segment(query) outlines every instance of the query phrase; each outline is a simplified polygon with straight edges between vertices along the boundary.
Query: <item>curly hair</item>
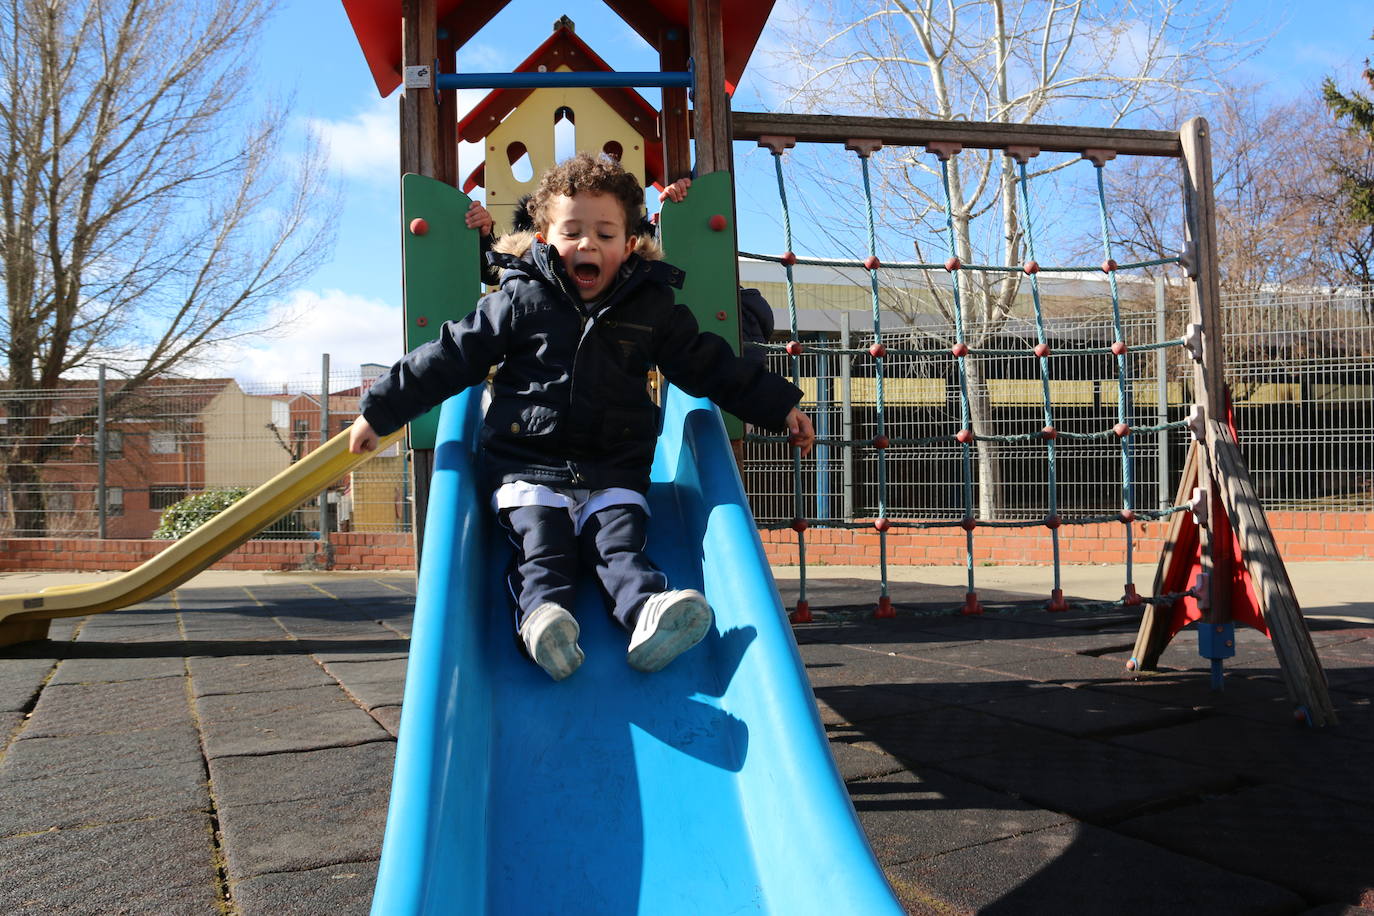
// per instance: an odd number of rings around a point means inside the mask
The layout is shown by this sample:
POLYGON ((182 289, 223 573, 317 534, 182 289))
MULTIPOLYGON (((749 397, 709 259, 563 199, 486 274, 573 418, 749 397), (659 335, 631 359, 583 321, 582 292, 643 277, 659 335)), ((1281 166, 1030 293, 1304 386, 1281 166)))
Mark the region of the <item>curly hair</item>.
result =
POLYGON ((618 200, 624 209, 627 236, 636 234, 643 218, 644 192, 637 178, 621 166, 619 162, 607 156, 594 157, 586 153, 580 153, 555 166, 543 175, 535 192, 529 198, 525 208, 537 229, 541 232, 547 230, 549 219, 547 213, 550 200, 560 196, 573 197, 578 193, 607 194, 618 200))

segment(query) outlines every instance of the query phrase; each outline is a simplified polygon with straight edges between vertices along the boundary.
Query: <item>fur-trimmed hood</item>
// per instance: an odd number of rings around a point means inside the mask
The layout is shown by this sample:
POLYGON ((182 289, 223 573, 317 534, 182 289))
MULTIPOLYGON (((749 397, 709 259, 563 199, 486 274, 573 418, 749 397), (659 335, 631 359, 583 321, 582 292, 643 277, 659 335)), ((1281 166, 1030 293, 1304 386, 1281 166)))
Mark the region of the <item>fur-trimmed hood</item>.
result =
MULTIPOLYGON (((531 231, 521 231, 503 235, 492 244, 492 252, 524 258, 538 235, 531 231)), ((663 259, 663 250, 657 239, 648 233, 637 236, 636 245, 632 253, 647 261, 658 261, 663 259)))

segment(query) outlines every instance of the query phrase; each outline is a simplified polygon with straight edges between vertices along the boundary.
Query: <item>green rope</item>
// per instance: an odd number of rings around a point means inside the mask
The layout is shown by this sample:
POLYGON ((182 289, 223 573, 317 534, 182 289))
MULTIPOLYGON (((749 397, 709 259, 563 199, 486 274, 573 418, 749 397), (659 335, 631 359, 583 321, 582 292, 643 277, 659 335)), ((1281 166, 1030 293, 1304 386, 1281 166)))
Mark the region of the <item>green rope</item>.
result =
MULTIPOLYGON (((1132 434, 1121 436, 1122 488, 1121 492, 1124 511, 1133 511, 1134 485, 1132 434)), ((1129 426, 1129 419, 1132 413, 1130 399, 1130 373, 1127 352, 1116 355, 1118 382, 1118 422, 1129 426)), ((1104 266, 1112 263, 1112 252, 1105 190, 1104 169, 1101 163, 1094 162, 1097 185, 1100 222, 1103 242, 1104 266)), ((1125 337, 1121 317, 1119 289, 1115 270, 1108 270, 1112 307, 1112 322, 1116 340, 1124 343, 1125 337)), ((1133 533, 1130 525, 1125 525, 1126 578, 1128 583, 1133 583, 1133 533)))
MULTIPOLYGON (((963 472, 963 498, 966 518, 974 518, 973 497, 972 442, 961 443, 961 460, 963 472)), ((950 188, 949 161, 941 158, 941 172, 950 255, 958 258, 957 244, 953 221, 952 200, 950 188)), ((961 417, 961 429, 972 430, 968 390, 966 361, 967 357, 957 359, 960 391, 961 417)), ((958 271, 950 271, 956 336, 956 344, 966 344, 962 318, 962 304, 958 271)), ((973 530, 966 530, 966 558, 967 590, 970 594, 975 592, 973 530)))
MULTIPOLYGON (((792 235, 789 209, 781 160, 781 151, 774 151, 774 161, 780 201, 785 244, 788 251, 792 245, 792 235)), ((799 340, 799 335, 794 275, 792 265, 786 264, 785 269, 787 303, 792 340, 799 340)), ((794 492, 794 520, 804 517, 801 478, 801 462, 800 447, 793 446, 792 453, 794 492)), ((799 603, 804 605, 807 599, 806 555, 804 531, 797 530, 799 577, 799 603)), ((790 365, 793 384, 800 387, 800 357, 796 354, 790 354, 790 365)))
MULTIPOLYGON (((863 151, 855 150, 861 162, 867 225, 867 238, 869 255, 876 259, 876 241, 874 212, 869 165, 869 154, 863 151)), ((884 357, 875 355, 874 364, 876 407, 876 436, 885 438, 884 357)), ((881 311, 876 267, 869 271, 873 323, 874 345, 881 345, 881 311)), ((887 458, 886 449, 879 449, 878 454, 878 512, 880 518, 887 518, 887 458)), ((880 598, 888 599, 887 538, 886 531, 879 531, 879 567, 881 583, 880 598)))

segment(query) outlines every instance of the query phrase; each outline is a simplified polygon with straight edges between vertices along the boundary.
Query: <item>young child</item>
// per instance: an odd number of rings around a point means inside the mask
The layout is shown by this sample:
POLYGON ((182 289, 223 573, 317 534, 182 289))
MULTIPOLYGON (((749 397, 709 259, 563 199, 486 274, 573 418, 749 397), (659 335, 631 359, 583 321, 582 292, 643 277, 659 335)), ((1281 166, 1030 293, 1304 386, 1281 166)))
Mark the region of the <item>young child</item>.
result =
POLYGON ((666 578, 644 554, 649 477, 659 417, 647 391, 646 374, 656 364, 676 385, 760 426, 787 431, 806 452, 815 437, 809 418, 797 408, 801 390, 755 363, 736 357, 722 337, 700 332, 690 311, 672 300, 684 276, 630 228, 640 226, 643 192, 638 180, 612 160, 580 154, 544 174, 529 207, 536 231, 503 236, 489 259, 502 268, 500 290, 481 298, 475 311, 462 321, 445 323, 438 339, 409 353, 367 391, 349 440, 353 452, 372 450, 383 436, 464 388, 482 383, 493 365, 492 397, 480 436, 480 463, 498 518, 516 549, 508 580, 519 640, 530 657, 556 681, 571 675, 583 661, 578 624, 570 612, 582 561, 594 569, 613 618, 630 634, 627 662, 639 671, 658 671, 703 638, 713 622, 709 605, 697 590, 670 590, 666 578))

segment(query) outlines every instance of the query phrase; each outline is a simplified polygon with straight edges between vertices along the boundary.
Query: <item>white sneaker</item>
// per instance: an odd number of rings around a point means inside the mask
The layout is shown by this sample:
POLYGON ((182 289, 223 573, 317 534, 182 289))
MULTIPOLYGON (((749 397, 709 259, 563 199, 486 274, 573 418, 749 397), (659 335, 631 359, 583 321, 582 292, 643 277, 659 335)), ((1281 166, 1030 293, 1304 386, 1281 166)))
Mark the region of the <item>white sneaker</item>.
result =
POLYGON ((520 628, 520 635, 531 658, 557 682, 572 674, 581 664, 586 656, 577 644, 580 629, 574 617, 563 606, 547 601, 526 617, 520 628))
POLYGON ((701 641, 710 629, 713 619, 713 614, 704 596, 697 591, 688 589, 662 592, 647 599, 640 612, 630 642, 626 660, 631 667, 644 672, 658 672, 681 654, 701 641))

